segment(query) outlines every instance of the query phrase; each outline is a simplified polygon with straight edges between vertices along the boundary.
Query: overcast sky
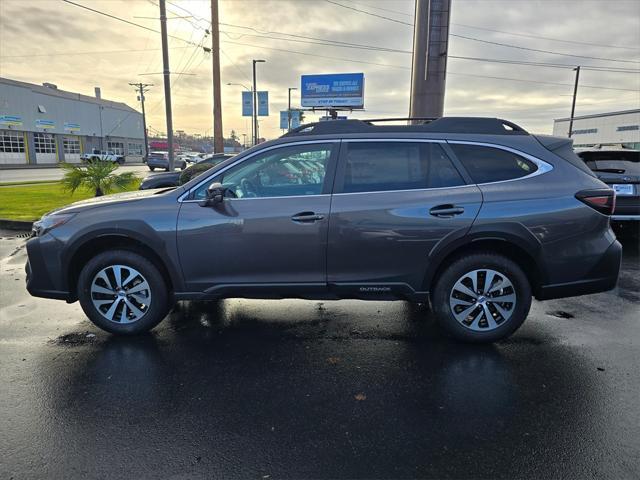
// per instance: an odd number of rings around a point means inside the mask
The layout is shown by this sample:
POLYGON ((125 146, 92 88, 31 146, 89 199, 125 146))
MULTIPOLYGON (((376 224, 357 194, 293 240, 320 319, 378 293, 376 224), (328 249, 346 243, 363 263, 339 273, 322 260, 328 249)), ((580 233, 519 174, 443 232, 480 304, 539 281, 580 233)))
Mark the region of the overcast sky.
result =
MULTIPOLYGON (((286 109, 287 87, 299 87, 301 73, 364 72, 366 80, 365 109, 352 117, 404 116, 408 115, 411 57, 409 53, 384 52, 305 43, 313 40, 289 36, 289 41, 272 39, 281 33, 410 51, 412 46, 413 0, 239 0, 220 0, 220 22, 236 26, 221 25, 223 122, 225 137, 233 128, 239 135, 250 132, 250 122, 241 115, 241 86, 226 86, 227 82, 251 85, 251 59, 266 59, 267 63, 258 65, 258 89, 270 91, 270 117, 261 118, 261 133, 268 138, 280 135, 278 111, 286 109)), ((155 83, 147 95, 148 124, 152 132, 165 130, 160 35, 57 0, 0 0, 0 76, 33 83, 52 82, 65 90, 92 95, 94 86, 101 86, 103 97, 140 108, 129 82, 155 83)), ((450 38, 449 55, 638 70, 640 66, 640 0, 452 0, 451 33, 476 39, 534 49, 596 58, 580 58, 506 47, 455 37, 450 38)), ((554 118, 569 116, 574 75, 571 69, 501 64, 449 58, 445 114, 495 116, 512 120, 533 131, 551 133, 554 118)), ((174 129, 203 134, 211 132, 212 114, 211 56, 198 45, 210 46, 210 37, 204 35, 210 15, 209 0, 170 0, 168 16, 177 17, 168 21, 170 38, 174 129)), ((640 108, 640 77, 639 73, 582 70, 575 115, 640 108)), ((159 8, 156 0, 73 0, 77 3, 159 30, 159 8)), ((299 105, 298 92, 293 92, 293 106, 299 105)))

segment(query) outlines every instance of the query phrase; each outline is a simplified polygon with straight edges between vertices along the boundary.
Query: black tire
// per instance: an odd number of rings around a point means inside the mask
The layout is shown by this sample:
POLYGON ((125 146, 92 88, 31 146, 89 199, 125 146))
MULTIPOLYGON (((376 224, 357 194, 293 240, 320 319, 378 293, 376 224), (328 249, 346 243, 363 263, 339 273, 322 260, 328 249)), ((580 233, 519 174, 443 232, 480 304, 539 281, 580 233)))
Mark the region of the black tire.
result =
POLYGON ((432 290, 432 306, 441 327, 457 340, 475 343, 488 343, 503 339, 514 333, 521 325, 528 315, 532 299, 532 292, 530 284, 523 270, 513 261, 506 257, 493 253, 488 252, 470 254, 456 260, 443 271, 435 281, 435 286, 432 290), (450 305, 450 296, 456 282, 466 274, 480 269, 491 269, 508 278, 512 285, 512 289, 516 295, 515 304, 509 318, 498 324, 496 328, 485 331, 473 330, 465 326, 456 319, 450 305))
POLYGON ((91 259, 84 267, 79 276, 77 286, 78 299, 83 310, 89 319, 98 327, 113 334, 132 335, 143 333, 153 329, 167 314, 170 307, 170 293, 162 275, 158 269, 150 260, 139 254, 125 250, 113 250, 100 253, 91 259), (121 323, 107 319, 94 304, 92 299, 91 288, 93 280, 100 271, 112 265, 122 265, 133 268, 141 274, 148 283, 151 297, 150 303, 142 316, 138 320, 128 323, 121 323))
POLYGON ((155 167, 149 167, 150 171, 153 171, 151 172, 155 171, 155 167))
POLYGON ((125 161, 124 158, 119 158, 118 157, 117 162, 120 166, 124 165, 125 161))

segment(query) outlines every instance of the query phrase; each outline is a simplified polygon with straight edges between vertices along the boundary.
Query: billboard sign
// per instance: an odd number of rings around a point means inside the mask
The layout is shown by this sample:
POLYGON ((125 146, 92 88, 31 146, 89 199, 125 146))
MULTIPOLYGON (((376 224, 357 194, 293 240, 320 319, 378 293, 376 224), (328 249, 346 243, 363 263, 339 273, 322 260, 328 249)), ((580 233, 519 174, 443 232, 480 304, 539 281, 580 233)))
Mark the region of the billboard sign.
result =
POLYGON ((343 74, 301 75, 301 105, 304 107, 315 107, 326 108, 339 107, 360 108, 364 107, 364 73, 347 73, 343 74))

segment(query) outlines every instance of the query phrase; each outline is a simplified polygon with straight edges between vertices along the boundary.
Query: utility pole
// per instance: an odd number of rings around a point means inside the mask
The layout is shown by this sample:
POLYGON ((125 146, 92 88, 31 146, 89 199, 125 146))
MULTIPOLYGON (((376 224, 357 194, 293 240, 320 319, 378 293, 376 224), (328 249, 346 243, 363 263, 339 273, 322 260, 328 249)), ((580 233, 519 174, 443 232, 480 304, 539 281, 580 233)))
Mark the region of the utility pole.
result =
POLYGON ((256 63, 264 63, 266 60, 260 60, 252 59, 253 84, 252 96, 253 102, 253 126, 254 124, 253 133, 254 131, 253 140, 253 144, 254 146, 258 144, 258 116, 257 101, 256 78, 256 63))
POLYGON ((212 59, 213 102, 213 124, 214 146, 214 153, 224 153, 224 144, 222 118, 221 95, 220 49, 219 42, 219 25, 218 0, 211 0, 211 19, 212 59))
POLYGON ((574 89, 572 103, 570 119, 568 135, 569 139, 572 137, 573 129, 573 124, 575 109, 577 95, 578 85, 579 80, 580 66, 576 66, 574 70, 576 72, 575 79, 574 89))
POLYGON ((292 130, 291 129, 291 122, 292 118, 291 111, 291 91, 293 90, 297 90, 297 88, 295 87, 289 87, 288 90, 288 131, 292 130))
POLYGON ((139 92, 139 99, 141 103, 142 117, 143 122, 144 140, 144 146, 143 159, 146 159, 148 155, 148 136, 146 124, 145 104, 144 103, 145 100, 144 93, 149 90, 147 87, 153 86, 153 84, 133 83, 128 84, 137 88, 139 92))
POLYGON ((443 116, 447 59, 451 0, 415 0, 415 9, 413 53, 410 102, 410 117, 439 117, 443 116))
POLYGON ((166 17, 166 9, 165 0, 159 0, 162 44, 163 67, 164 87, 167 131, 169 171, 174 171, 174 165, 173 136, 172 119, 171 94, 170 77, 167 34, 166 17))

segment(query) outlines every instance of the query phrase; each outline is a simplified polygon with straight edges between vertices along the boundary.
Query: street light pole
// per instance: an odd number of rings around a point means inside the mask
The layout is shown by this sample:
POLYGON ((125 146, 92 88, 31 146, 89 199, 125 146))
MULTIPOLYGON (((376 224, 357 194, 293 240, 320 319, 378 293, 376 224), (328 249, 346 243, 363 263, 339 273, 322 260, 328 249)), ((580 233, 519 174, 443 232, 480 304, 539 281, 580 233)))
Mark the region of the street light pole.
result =
POLYGON ((292 130, 291 129, 291 119, 292 121, 291 114, 291 91, 293 90, 297 90, 297 88, 295 87, 289 87, 288 90, 288 131, 292 130))
POLYGON ((580 70, 580 66, 578 66, 573 70, 576 72, 575 79, 574 89, 572 103, 571 113, 569 126, 568 137, 571 138, 573 131, 573 124, 577 94, 580 70))
POLYGON ((252 62, 253 84, 252 96, 253 100, 253 145, 257 145, 258 141, 258 116, 257 101, 256 78, 256 63, 264 63, 266 60, 260 60, 253 59, 252 62))

